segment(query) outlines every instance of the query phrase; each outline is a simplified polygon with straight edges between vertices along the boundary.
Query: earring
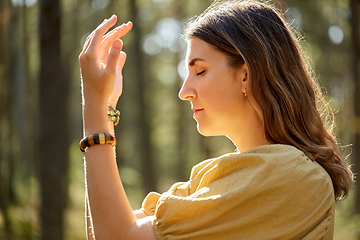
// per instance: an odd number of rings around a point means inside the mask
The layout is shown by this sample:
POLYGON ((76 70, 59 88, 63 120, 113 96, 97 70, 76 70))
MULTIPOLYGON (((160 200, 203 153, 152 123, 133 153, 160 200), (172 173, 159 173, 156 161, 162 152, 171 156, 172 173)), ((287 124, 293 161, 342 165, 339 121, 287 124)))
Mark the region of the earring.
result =
POLYGON ((247 96, 246 92, 246 88, 244 93, 245 97, 247 96))

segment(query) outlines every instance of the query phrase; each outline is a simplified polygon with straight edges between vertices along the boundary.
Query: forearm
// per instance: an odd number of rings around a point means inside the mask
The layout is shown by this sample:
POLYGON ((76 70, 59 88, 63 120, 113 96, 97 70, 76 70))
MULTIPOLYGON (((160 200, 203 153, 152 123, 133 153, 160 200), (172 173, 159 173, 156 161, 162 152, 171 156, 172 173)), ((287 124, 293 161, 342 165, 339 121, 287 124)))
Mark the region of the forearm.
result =
MULTIPOLYGON (((85 197, 85 216, 86 232, 87 240, 95 240, 95 237, 93 227, 91 212, 89 204, 88 194, 86 190, 85 197)), ((108 133, 116 135, 115 134, 114 129, 114 125, 112 121, 108 121, 108 129, 109 129, 108 133)), ((115 147, 114 150, 115 152, 115 147)), ((85 136, 85 133, 84 134, 85 136)), ((116 155, 116 152, 115 153, 116 155)))
POLYGON ((87 240, 95 240, 95 236, 94 236, 92 220, 91 215, 88 199, 87 194, 85 196, 85 216, 86 232, 87 240))
MULTIPOLYGON (((88 199, 91 207, 91 213, 95 236, 99 239, 111 239, 115 236, 127 236, 129 231, 136 223, 136 219, 126 196, 118 171, 114 152, 114 148, 110 145, 96 145, 86 149, 85 156, 85 165, 86 171, 85 175, 87 186, 88 199)), ((107 116, 107 104, 94 103, 86 105, 86 102, 83 110, 84 124, 84 132, 86 136, 97 133, 110 132, 107 116)))

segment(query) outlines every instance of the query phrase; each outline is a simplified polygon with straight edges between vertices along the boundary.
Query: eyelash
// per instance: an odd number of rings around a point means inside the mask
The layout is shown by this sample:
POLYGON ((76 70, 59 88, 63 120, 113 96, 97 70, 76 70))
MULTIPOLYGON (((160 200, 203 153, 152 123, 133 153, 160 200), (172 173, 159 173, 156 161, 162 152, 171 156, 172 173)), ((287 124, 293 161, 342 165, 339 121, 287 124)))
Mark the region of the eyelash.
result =
POLYGON ((203 74, 204 72, 205 74, 205 70, 196 74, 198 75, 198 76, 203 74))

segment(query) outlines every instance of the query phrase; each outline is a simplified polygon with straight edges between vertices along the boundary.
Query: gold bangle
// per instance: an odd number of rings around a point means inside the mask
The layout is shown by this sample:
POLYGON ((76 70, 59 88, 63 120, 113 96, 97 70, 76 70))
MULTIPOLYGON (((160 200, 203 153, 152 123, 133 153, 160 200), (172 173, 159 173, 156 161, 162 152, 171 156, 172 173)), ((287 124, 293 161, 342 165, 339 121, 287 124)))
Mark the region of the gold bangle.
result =
POLYGON ((113 147, 115 146, 117 142, 115 137, 112 135, 108 133, 102 133, 98 134, 90 135, 89 136, 82 139, 79 143, 80 150, 85 153, 85 149, 94 145, 100 144, 98 145, 109 144, 113 146, 113 147))
POLYGON ((117 125, 118 125, 120 118, 120 111, 119 111, 113 107, 109 104, 108 105, 109 108, 108 113, 108 120, 113 122, 115 127, 117 125))

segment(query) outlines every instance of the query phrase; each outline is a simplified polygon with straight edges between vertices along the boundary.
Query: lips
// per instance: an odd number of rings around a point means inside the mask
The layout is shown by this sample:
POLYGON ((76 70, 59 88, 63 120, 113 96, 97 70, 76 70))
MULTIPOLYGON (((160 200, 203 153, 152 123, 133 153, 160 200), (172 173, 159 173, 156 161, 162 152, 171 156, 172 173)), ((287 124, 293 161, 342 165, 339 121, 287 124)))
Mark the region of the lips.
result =
POLYGON ((205 110, 203 108, 201 109, 193 109, 195 108, 191 109, 194 111, 194 115, 195 114, 199 112, 205 110))

